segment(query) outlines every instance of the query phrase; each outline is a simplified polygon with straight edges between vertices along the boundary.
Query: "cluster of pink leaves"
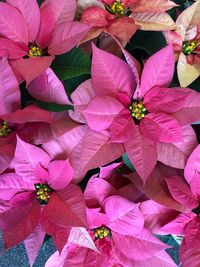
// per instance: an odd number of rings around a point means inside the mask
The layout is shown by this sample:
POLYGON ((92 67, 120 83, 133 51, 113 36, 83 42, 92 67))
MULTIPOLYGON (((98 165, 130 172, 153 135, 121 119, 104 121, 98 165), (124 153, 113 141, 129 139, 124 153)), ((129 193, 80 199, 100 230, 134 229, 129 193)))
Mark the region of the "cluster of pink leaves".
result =
MULTIPOLYGON (((127 62, 92 45, 92 57, 91 78, 80 84, 71 95, 69 100, 62 83, 50 67, 54 57, 68 51, 79 43, 105 32, 127 42, 138 28, 146 30, 172 30, 175 24, 164 11, 176 6, 173 2, 160 0, 150 2, 143 0, 123 1, 124 7, 131 12, 131 16, 119 18, 108 12, 105 7, 113 5, 114 1, 78 1, 82 16, 80 21, 75 21, 76 1, 61 1, 45 0, 40 8, 35 0, 7 0, 5 4, 0 2, 0 128, 3 132, 5 121, 9 131, 0 138, 0 226, 3 234, 4 250, 9 249, 23 240, 32 266, 46 234, 51 235, 58 250, 46 263, 47 267, 93 266, 146 267, 158 266, 165 267, 177 266, 165 251, 169 247, 156 238, 155 234, 176 234, 185 236, 181 245, 180 255, 183 267, 198 267, 200 260, 199 246, 200 242, 199 234, 200 194, 199 174, 200 150, 191 124, 200 119, 200 94, 192 89, 179 87, 173 88, 169 87, 173 77, 175 62, 173 46, 169 45, 157 52, 146 61, 142 71, 137 61, 121 47, 127 62), (35 98, 50 103, 73 105, 74 110, 57 113, 49 112, 31 104, 21 109, 19 82, 26 80, 27 91, 35 98), (134 119, 129 108, 133 102, 142 103, 146 109, 145 116, 140 120, 134 119), (99 167, 101 171, 90 178, 83 194, 77 183, 83 179, 87 171, 99 167), (134 173, 124 167, 123 163, 108 164, 121 157, 126 152, 135 169, 134 173), (47 203, 38 202, 37 185, 42 185, 50 190, 47 203), (30 42, 46 52, 43 56, 29 57, 30 42), (96 235, 98 230, 103 231, 104 237, 96 235), (125 26, 128 30, 125 37, 123 32, 125 26)), ((42 198, 47 193, 42 191, 42 198)))

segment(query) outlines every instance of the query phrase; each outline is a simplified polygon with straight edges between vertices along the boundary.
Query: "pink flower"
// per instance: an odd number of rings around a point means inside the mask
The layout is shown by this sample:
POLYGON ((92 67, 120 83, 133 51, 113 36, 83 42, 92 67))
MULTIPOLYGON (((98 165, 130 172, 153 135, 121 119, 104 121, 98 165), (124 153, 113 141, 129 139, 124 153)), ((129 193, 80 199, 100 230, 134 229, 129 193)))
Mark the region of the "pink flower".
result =
MULTIPOLYGON (((87 213, 89 232, 98 250, 96 252, 94 248, 88 246, 87 248, 79 247, 67 243, 59 257, 57 253, 47 262, 46 266, 50 267, 53 262, 58 262, 59 266, 71 266, 72 262, 84 266, 90 263, 94 266, 102 267, 106 265, 111 266, 140 266, 139 264, 146 266, 152 266, 149 264, 158 263, 156 264, 166 261, 174 266, 173 261, 165 254, 164 250, 166 247, 146 229, 142 227, 144 222, 142 213, 140 212, 139 205, 119 195, 112 195, 117 192, 105 181, 114 175, 113 171, 117 166, 112 165, 106 167, 101 171, 100 176, 107 176, 106 180, 99 177, 94 177, 89 182, 86 188, 85 195, 87 203, 91 208, 87 209, 87 213)), ((77 242, 76 235, 70 237, 70 242, 80 246, 84 246, 85 242, 77 242)))
POLYGON ((12 112, 20 108, 21 107, 20 94, 18 83, 14 74, 11 68, 8 63, 8 61, 6 58, 2 58, 1 60, 0 58, 0 115, 2 115, 6 113, 12 112))
POLYGON ((36 99, 47 102, 52 103, 56 103, 62 105, 72 105, 72 104, 69 100, 65 90, 64 86, 60 80, 58 78, 51 68, 48 68, 47 70, 36 78, 27 86, 27 90, 31 96, 32 96, 36 99))
POLYGON ((28 85, 32 80, 45 71, 51 64, 55 55, 62 54, 68 51, 72 48, 82 39, 89 29, 89 27, 79 22, 73 22, 76 8, 76 1, 74 0, 67 1, 63 0, 58 3, 54 0, 47 0, 39 8, 36 0, 17 1, 11 0, 7 0, 6 3, 0 3, 0 29, 0 56, 5 56, 9 58, 17 75, 20 74, 26 81, 28 85))
POLYGON ((198 15, 200 11, 200 1, 196 1, 196 3, 194 3, 189 7, 182 12, 178 17, 176 21, 176 30, 171 32, 165 32, 165 36, 168 43, 172 43, 174 47, 175 54, 178 61, 177 68, 177 72, 180 85, 185 87, 192 83, 199 75, 200 51, 200 46, 199 42, 200 34, 200 29, 199 27, 200 19, 198 15))
MULTIPOLYGON (((50 127, 50 125, 52 118, 51 114, 49 112, 39 108, 36 106, 30 105, 23 109, 19 109, 13 112, 4 114, 5 115, 0 115, 0 172, 2 172, 9 167, 14 155, 16 143, 16 134, 20 136, 24 141, 33 143, 37 141, 38 133, 41 126, 44 125, 50 127)), ((43 141, 46 139, 44 137, 43 141)))
MULTIPOLYGON (((109 132, 110 138, 107 142, 115 144, 123 144, 124 148, 137 172, 142 178, 144 182, 152 171, 156 164, 158 157, 158 145, 176 143, 183 146, 185 141, 184 133, 187 129, 184 127, 192 122, 197 121, 200 117, 200 94, 187 88, 167 88, 172 80, 174 69, 174 61, 173 50, 171 46, 167 46, 149 58, 144 66, 140 81, 135 91, 135 66, 130 56, 126 56, 131 68, 126 63, 112 55, 93 47, 92 76, 92 81, 89 80, 80 85, 71 95, 75 108, 75 113, 70 112, 70 116, 76 121, 87 123, 90 129, 100 132, 105 131, 109 132)), ((193 140, 196 140, 193 135, 193 140)))
MULTIPOLYGON (((139 261, 129 260, 121 254, 120 260, 116 258, 112 259, 108 257, 104 254, 100 254, 94 251, 68 243, 67 243, 60 255, 57 251, 46 261, 45 267, 52 267, 56 266, 63 267, 73 267, 75 263, 80 267, 90 266, 101 267, 109 266, 116 267, 150 267, 154 266, 171 267, 175 267, 177 266, 168 254, 164 250, 158 253, 154 256, 145 260, 139 261)), ((115 251, 116 255, 118 253, 115 251)))
MULTIPOLYGON (((168 223, 167 220, 163 226, 163 222, 165 221, 162 212, 157 211, 159 216, 158 220, 153 216, 149 221, 150 225, 155 224, 155 219, 157 222, 162 221, 161 228, 157 229, 161 233, 168 233, 178 235, 183 235, 185 236, 180 249, 180 256, 183 266, 194 266, 194 267, 199 265, 200 257, 199 249, 200 241, 199 235, 200 223, 199 215, 200 213, 200 179, 199 175, 200 167, 199 169, 200 153, 200 145, 198 145, 191 155, 188 160, 184 171, 185 179, 176 173, 170 175, 163 172, 162 176, 163 178, 162 182, 157 182, 160 184, 160 188, 159 192, 160 196, 157 196, 156 201, 175 210, 182 211, 177 214, 174 219, 171 217, 166 219, 170 221, 168 223), (166 185, 167 183, 168 192, 170 192, 171 196, 167 195, 166 185), (174 202, 171 201, 173 196, 174 202), (165 177, 165 183, 163 182, 165 177), (166 192, 163 194, 164 190, 166 192)), ((151 202, 151 204, 145 203, 148 205, 141 205, 142 212, 149 209, 156 210, 156 204, 151 202)), ((150 186, 155 189, 150 193, 156 197, 156 190, 158 193, 158 188, 159 187, 155 188, 155 182, 150 186)), ((162 208, 159 209, 162 211, 162 208)))
MULTIPOLYGON (((18 137, 13 165, 15 168, 16 173, 5 173, 0 176, 0 199, 6 202, 8 207, 4 209, 2 204, 2 211, 0 215, 0 223, 3 233, 4 247, 7 249, 30 237, 32 242, 36 242, 39 234, 43 233, 41 239, 43 239, 45 232, 50 234, 59 235, 59 231, 74 226, 86 226, 86 214, 84 198, 82 193, 79 187, 72 183, 73 174, 73 170, 68 160, 63 160, 51 161, 49 155, 40 148, 24 142, 18 137)), ((33 253, 37 255, 38 250, 33 253)))
POLYGON ((174 23, 168 14, 163 12, 177 5, 171 1, 167 1, 159 0, 150 2, 146 0, 122 0, 118 1, 112 0, 104 0, 100 1, 96 0, 91 0, 87 1, 83 0, 78 0, 79 13, 81 13, 81 21, 93 27, 93 30, 89 33, 88 37, 94 38, 94 37, 99 35, 101 31, 106 32, 122 40, 127 42, 136 31, 139 27, 143 30, 159 30, 174 29, 174 23), (123 30, 126 28, 126 31, 123 30))

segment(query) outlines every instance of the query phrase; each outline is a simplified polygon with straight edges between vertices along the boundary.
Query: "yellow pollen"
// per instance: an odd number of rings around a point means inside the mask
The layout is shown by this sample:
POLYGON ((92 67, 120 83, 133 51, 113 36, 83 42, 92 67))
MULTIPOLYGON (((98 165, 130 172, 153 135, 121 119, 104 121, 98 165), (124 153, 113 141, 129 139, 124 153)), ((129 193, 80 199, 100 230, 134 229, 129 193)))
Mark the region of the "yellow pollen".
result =
POLYGON ((136 120, 140 120, 145 117, 145 116, 147 112, 146 108, 145 107, 143 102, 141 101, 137 102, 136 100, 135 103, 134 101, 130 107, 129 105, 129 109, 131 112, 132 117, 138 119, 136 120))
POLYGON ((10 129, 8 124, 5 120, 4 122, 0 124, 0 137, 7 137, 12 130, 10 129))
POLYGON ((41 204, 48 204, 49 199, 52 192, 52 189, 46 184, 35 184, 37 199, 40 203, 41 204))
POLYGON ((188 41, 184 42, 182 46, 182 50, 185 55, 189 55, 194 51, 197 46, 196 42, 194 41, 188 41))
POLYGON ((29 47, 28 56, 31 57, 37 57, 42 56, 43 51, 42 51, 41 47, 40 49, 37 45, 30 45, 29 47))
POLYGON ((111 237, 111 233, 110 229, 109 229, 105 227, 99 227, 95 229, 94 230, 94 234, 96 239, 100 239, 98 238, 103 239, 105 237, 111 237))
POLYGON ((111 8, 110 8, 112 13, 118 15, 124 15, 125 12, 124 5, 123 3, 116 1, 112 4, 111 8))

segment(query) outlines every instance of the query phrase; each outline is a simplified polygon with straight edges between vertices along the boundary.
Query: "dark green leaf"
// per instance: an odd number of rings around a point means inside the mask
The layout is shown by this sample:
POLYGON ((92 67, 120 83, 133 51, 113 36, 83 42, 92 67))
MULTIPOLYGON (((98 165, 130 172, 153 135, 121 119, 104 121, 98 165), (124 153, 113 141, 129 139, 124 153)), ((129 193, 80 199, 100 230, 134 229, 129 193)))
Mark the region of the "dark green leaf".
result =
POLYGON ((130 41, 126 47, 126 48, 134 57, 140 61, 152 55, 159 50, 167 45, 165 38, 162 33, 163 32, 149 31, 143 31, 139 30, 133 36, 130 41), (138 54, 138 50, 141 51, 143 50, 143 55, 140 51, 138 54))
POLYGON ((48 103, 36 100, 35 103, 36 101, 37 106, 38 106, 43 109, 54 112, 60 112, 68 110, 73 110, 73 106, 67 105, 61 105, 53 103, 48 103))
POLYGON ((90 79, 90 75, 83 75, 79 76, 75 78, 68 79, 64 81, 65 88, 68 95, 69 95, 83 82, 88 79, 90 79))
POLYGON ((23 109, 26 105, 31 103, 34 99, 28 92, 26 89, 26 83, 24 82, 20 84, 21 98, 21 106, 23 109))
POLYGON ((69 52, 60 56, 57 56, 52 65, 52 68, 60 79, 63 80, 74 78, 84 74, 90 74, 91 65, 91 61, 88 55, 82 52, 83 51, 79 48, 74 48, 69 52))

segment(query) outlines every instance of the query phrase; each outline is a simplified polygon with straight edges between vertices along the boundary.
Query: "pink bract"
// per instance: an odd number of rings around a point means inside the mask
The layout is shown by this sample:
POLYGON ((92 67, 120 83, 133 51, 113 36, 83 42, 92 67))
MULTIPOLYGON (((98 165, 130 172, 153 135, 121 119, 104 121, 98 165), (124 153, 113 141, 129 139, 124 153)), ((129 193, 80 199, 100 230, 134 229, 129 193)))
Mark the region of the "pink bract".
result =
MULTIPOLYGON (((161 189, 166 191, 166 184, 169 192, 176 202, 172 203, 167 197, 163 195, 156 199, 162 204, 166 206, 170 204, 170 208, 181 211, 176 204, 178 202, 182 206, 182 213, 178 213, 173 220, 162 226, 159 230, 161 234, 166 233, 185 236, 182 242, 180 250, 180 256, 183 266, 189 266, 190 263, 193 266, 198 266, 199 262, 199 243, 200 245, 199 232, 200 223, 199 219, 200 209, 200 179, 198 169, 199 169, 200 155, 200 146, 198 145, 189 158, 186 165, 185 170, 185 176, 186 180, 182 177, 174 172, 175 173, 170 176, 163 172, 162 184, 160 183, 161 189)), ((153 210, 154 210, 156 206, 155 203, 152 203, 146 207, 153 210)), ((155 189, 154 183, 151 186, 155 189)), ((144 211, 143 207, 141 205, 141 210, 144 211)), ((160 217, 162 214, 160 211, 160 217)), ((153 220, 156 218, 152 218, 152 222, 153 220)), ((153 195, 156 196, 155 192, 153 195)))
POLYGON ((54 239, 60 230, 68 234, 72 226, 86 226, 86 209, 83 195, 79 187, 72 182, 73 174, 74 173, 68 159, 62 160, 52 161, 48 154, 38 147, 34 146, 23 141, 18 137, 13 165, 15 168, 16 173, 5 173, 0 176, 0 199, 7 202, 8 206, 0 215, 0 223, 3 233, 4 248, 7 249, 28 238, 26 246, 32 256, 33 251, 36 257, 39 247, 36 247, 34 252, 28 244, 29 239, 33 241, 37 239, 41 232, 40 229, 44 232, 54 235, 54 239), (35 229, 39 226, 39 230, 35 229))
POLYGON ((0 116, 0 131, 2 131, 2 135, 0 138, 0 173, 2 172, 12 165, 11 162, 14 156, 15 149, 16 143, 16 133, 24 140, 31 143, 35 143, 36 139, 38 136, 38 132, 40 128, 44 125, 49 128, 52 118, 50 112, 41 109, 34 105, 30 105, 23 109, 19 109, 13 112, 7 113, 0 116))
MULTIPOLYGON (((144 66, 140 81, 136 89, 135 77, 133 68, 118 58, 93 46, 92 75, 92 80, 85 81, 72 93, 71 97, 75 108, 75 112, 70 112, 71 118, 78 122, 87 123, 91 130, 101 133, 107 131, 109 136, 107 143, 118 144, 122 144, 136 170, 143 180, 145 182, 155 166, 159 155, 158 145, 168 145, 165 150, 165 156, 168 157, 167 152, 167 148, 171 149, 171 144, 176 144, 183 147, 188 146, 185 137, 186 126, 192 122, 197 121, 200 117, 200 110, 199 106, 200 94, 188 88, 167 88, 172 80, 174 69, 174 59, 172 46, 169 45, 159 51, 149 58, 144 66)), ((190 145, 193 149, 196 142, 194 134, 190 145)), ((127 58, 134 67, 134 62, 127 54, 127 58)), ((81 150, 85 151, 84 155, 89 153, 85 146, 81 150)), ((89 149, 92 151, 91 144, 89 149)))
POLYGON ((78 0, 78 9, 81 14, 81 21, 93 27, 87 36, 87 40, 93 38, 99 35, 103 31, 109 34, 118 38, 123 41, 127 42, 136 31, 136 30, 140 28, 143 30, 156 30, 173 29, 175 25, 173 21, 165 11, 177 5, 171 1, 167 1, 159 0, 151 2, 144 0, 131 0, 129 1, 123 0, 119 2, 113 0, 109 1, 105 0, 105 1, 92 0, 86 1, 82 0, 78 0), (126 28, 126 31, 123 30, 126 28))
POLYGON ((74 21, 73 22, 76 8, 76 0, 71 0, 66 2, 65 0, 59 1, 59 5, 56 0, 47 0, 39 7, 36 0, 17 1, 7 0, 6 3, 0 3, 0 23, 1 27, 0 34, 0 56, 6 56, 11 62, 16 74, 20 74, 25 81, 29 84, 32 80, 44 72, 51 64, 55 55, 63 54, 75 46, 84 36, 88 31, 90 27, 80 22, 74 21))

